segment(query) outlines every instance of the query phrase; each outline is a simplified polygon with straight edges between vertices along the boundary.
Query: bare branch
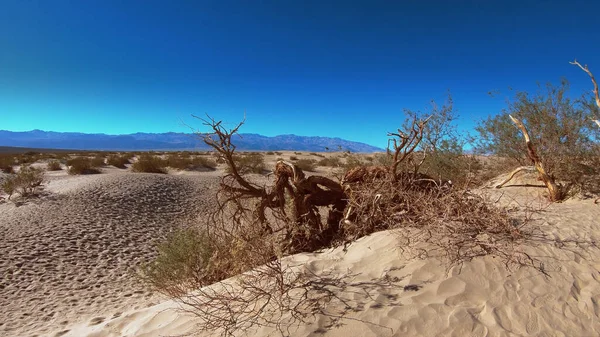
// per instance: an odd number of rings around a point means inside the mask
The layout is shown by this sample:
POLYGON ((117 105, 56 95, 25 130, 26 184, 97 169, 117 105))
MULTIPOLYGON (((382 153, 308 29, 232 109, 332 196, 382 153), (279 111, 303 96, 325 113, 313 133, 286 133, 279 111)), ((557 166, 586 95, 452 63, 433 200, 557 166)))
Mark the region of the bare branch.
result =
POLYGON ((600 107, 600 98, 598 85, 592 73, 589 69, 587 65, 583 66, 576 60, 572 61, 574 62, 568 62, 571 64, 576 65, 589 75, 593 84, 594 88, 593 91, 595 96, 595 100, 598 107, 599 109, 600 107))

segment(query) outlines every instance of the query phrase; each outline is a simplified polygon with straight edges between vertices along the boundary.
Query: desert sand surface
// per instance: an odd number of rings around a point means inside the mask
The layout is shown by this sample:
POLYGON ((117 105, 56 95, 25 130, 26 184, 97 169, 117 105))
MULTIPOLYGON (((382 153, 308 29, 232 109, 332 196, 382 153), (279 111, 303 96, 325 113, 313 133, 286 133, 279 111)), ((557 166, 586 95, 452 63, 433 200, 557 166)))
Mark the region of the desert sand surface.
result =
MULTIPOLYGON (((543 271, 529 267, 507 267, 502 259, 485 256, 448 268, 442 258, 417 259, 401 248, 402 240, 395 230, 380 232, 361 238, 347 246, 285 257, 282 263, 309 270, 317 275, 331 275, 347 279, 352 285, 337 294, 351 305, 347 308, 339 301, 331 301, 325 311, 335 316, 343 312, 343 319, 333 323, 328 315, 320 314, 289 330, 291 336, 595 336, 600 335, 600 250, 596 244, 600 238, 600 207, 591 199, 575 198, 562 203, 548 204, 543 198, 543 190, 533 177, 521 176, 501 190, 492 187, 506 176, 500 176, 480 191, 497 204, 528 213, 537 232, 543 234, 519 248, 542 263, 543 271)), ((53 172, 44 196, 17 206, 11 202, 0 204, 0 267, 3 277, 0 284, 0 336, 216 336, 220 332, 201 333, 197 331, 198 318, 188 314, 176 302, 151 293, 134 279, 135 265, 154 256, 154 243, 175 226, 197 223, 215 206, 212 202, 220 171, 162 175, 131 173, 119 170, 107 170, 101 175, 72 177, 63 172, 53 172)), ((278 331, 265 327, 239 334, 243 336, 279 335, 278 331)), ((223 282, 235 283, 235 278, 223 282)))
POLYGON ((47 335, 51 332, 83 319, 99 322, 117 316, 126 309, 142 307, 151 303, 153 296, 141 286, 134 276, 136 267, 155 255, 155 243, 175 227, 197 222, 199 217, 212 207, 213 192, 218 181, 216 174, 202 173, 201 177, 197 175, 168 175, 133 173, 107 168, 102 175, 70 176, 64 171, 51 172, 43 195, 38 198, 0 204, 0 296, 0 336, 20 336, 47 335))
MULTIPOLYGON (((545 336, 597 336, 600 332, 600 262, 600 249, 588 246, 570 249, 540 242, 526 250, 531 254, 536 254, 545 264, 546 275, 532 268, 518 268, 510 271, 500 260, 489 257, 478 258, 447 271, 438 259, 406 259, 398 248, 399 242, 393 231, 384 231, 359 239, 344 252, 341 247, 318 253, 299 254, 286 259, 287 263, 301 263, 317 273, 335 273, 339 275, 351 275, 352 281, 368 283, 387 278, 394 280, 392 287, 369 290, 369 297, 362 292, 366 289, 350 289, 343 295, 358 309, 350 313, 335 327, 331 327, 329 318, 322 315, 315 317, 312 323, 291 330, 291 336, 545 336)), ((178 305, 170 300, 155 306, 127 312, 120 317, 91 327, 87 322, 73 326, 66 336, 211 336, 217 333, 195 333, 196 318, 178 311, 178 305)), ((546 208, 543 219, 538 219, 542 228, 555 237, 597 241, 600 234, 600 207, 589 200, 556 204, 546 208)), ((277 331, 264 328, 243 335, 266 336, 277 331)), ((332 303, 331 313, 343 310, 339 303, 332 303)))

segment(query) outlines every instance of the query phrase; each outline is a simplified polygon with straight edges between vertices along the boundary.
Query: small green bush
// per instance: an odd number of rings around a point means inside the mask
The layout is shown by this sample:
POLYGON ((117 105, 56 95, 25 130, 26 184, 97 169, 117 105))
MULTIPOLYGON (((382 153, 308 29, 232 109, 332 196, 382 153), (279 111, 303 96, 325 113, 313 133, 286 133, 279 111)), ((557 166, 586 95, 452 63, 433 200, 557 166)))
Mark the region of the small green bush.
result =
POLYGON ((105 166, 105 159, 104 155, 98 154, 91 159, 91 165, 94 167, 100 167, 105 166))
POLYGON ((77 157, 67 160, 68 174, 74 175, 97 174, 101 172, 97 167, 92 164, 92 160, 87 157, 77 157))
POLYGON ((1 155, 0 158, 0 170, 5 173, 14 173, 14 171, 13 166, 16 164, 15 159, 12 155, 1 155))
MULTIPOLYGON (((234 155, 234 161, 238 170, 240 174, 255 173, 262 174, 266 167, 263 156, 257 153, 252 153, 250 154, 238 155, 234 155)), ((229 168, 227 168, 226 172, 229 172, 229 168)))
POLYGON ((174 292, 181 287, 190 288, 197 286, 197 281, 203 278, 203 274, 213 254, 214 250, 213 244, 206 234, 194 229, 180 229, 173 232, 163 243, 158 246, 158 256, 151 262, 142 266, 141 271, 141 276, 143 280, 153 288, 162 292, 169 293, 174 292))
POLYGON ((122 155, 112 154, 107 157, 107 164, 113 166, 117 168, 123 169, 127 168, 126 165, 131 163, 128 155, 122 155))
POLYGON ((163 174, 167 173, 166 169, 167 165, 166 161, 157 156, 149 154, 145 154, 140 156, 137 161, 132 164, 132 172, 149 173, 158 173, 163 174))
POLYGON ((47 170, 50 171, 57 171, 62 170, 62 167, 59 161, 57 160, 52 160, 47 163, 47 170))
POLYGON ((17 173, 6 178, 2 183, 2 189, 8 196, 8 200, 16 191, 23 197, 28 197, 36 194, 37 191, 43 182, 44 176, 44 171, 41 169, 35 168, 28 165, 24 164, 17 173))

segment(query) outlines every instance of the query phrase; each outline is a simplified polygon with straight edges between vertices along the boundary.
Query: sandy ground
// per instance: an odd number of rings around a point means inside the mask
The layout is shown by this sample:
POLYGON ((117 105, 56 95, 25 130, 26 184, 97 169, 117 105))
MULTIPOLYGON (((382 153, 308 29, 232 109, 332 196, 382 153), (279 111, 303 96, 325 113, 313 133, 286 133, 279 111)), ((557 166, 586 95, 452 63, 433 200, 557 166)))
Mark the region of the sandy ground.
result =
POLYGON ((141 286, 134 277, 135 269, 141 263, 149 260, 155 253, 155 243, 176 226, 194 222, 213 207, 212 198, 218 179, 217 174, 205 173, 198 175, 167 175, 126 173, 117 169, 105 169, 103 174, 83 176, 68 176, 65 171, 48 173, 49 181, 42 197, 17 203, 9 202, 0 204, 0 257, 0 336, 14 336, 43 335, 83 319, 88 319, 96 323, 117 316, 126 309, 139 308, 152 303, 152 295, 141 286))
MULTIPOLYGON (((2 276, 0 287, 0 336, 17 336, 215 336, 219 332, 197 333, 197 318, 181 312, 177 304, 148 293, 131 277, 136 265, 154 255, 153 243, 175 226, 194 222, 213 206, 210 201, 217 182, 218 172, 169 175, 133 174, 114 169, 107 174, 82 177, 67 177, 64 172, 54 173, 47 188, 48 195, 18 206, 11 203, 0 204, 0 268, 2 276)), ((400 240, 394 231, 379 232, 354 242, 344 251, 341 247, 320 252, 294 255, 285 259, 284 264, 300 265, 319 275, 336 275, 350 281, 355 285, 337 294, 352 303, 352 310, 334 327, 327 315, 319 315, 289 332, 293 336, 598 336, 600 331, 600 250, 596 245, 600 237, 600 207, 591 200, 571 200, 558 204, 548 204, 539 197, 543 192, 530 177, 520 177, 504 189, 485 188, 480 192, 499 204, 516 208, 533 208, 532 223, 544 235, 521 248, 543 263, 545 274, 533 268, 507 268, 501 259, 480 257, 448 270, 439 259, 409 259, 399 248, 400 240), (372 287, 383 280, 388 283, 385 287, 372 287)), ((275 332, 269 328, 261 328, 241 335, 266 336, 275 332)), ((344 306, 334 300, 327 309, 330 313, 344 312, 344 306)))

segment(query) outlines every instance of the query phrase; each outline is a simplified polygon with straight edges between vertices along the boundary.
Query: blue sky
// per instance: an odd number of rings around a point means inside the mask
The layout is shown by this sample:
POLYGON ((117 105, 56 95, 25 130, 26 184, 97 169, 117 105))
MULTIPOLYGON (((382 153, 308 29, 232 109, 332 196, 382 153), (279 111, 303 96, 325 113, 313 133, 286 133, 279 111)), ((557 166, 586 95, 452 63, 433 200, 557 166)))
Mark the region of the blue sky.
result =
POLYGON ((423 110, 433 98, 441 103, 450 89, 463 131, 471 130, 475 122, 504 108, 509 86, 521 90, 535 90, 538 81, 559 83, 562 76, 570 80, 573 94, 592 89, 588 76, 567 62, 576 58, 600 75, 600 2, 596 1, 185 1, 0 0, 0 129, 19 131, 34 129, 114 134, 140 132, 189 132, 180 122, 201 126, 189 114, 209 115, 233 123, 240 120, 246 111, 247 121, 242 131, 270 136, 290 134, 339 137, 385 147, 387 131, 392 131, 404 120, 403 108, 423 110), (501 90, 501 94, 492 99, 487 92, 501 90))

